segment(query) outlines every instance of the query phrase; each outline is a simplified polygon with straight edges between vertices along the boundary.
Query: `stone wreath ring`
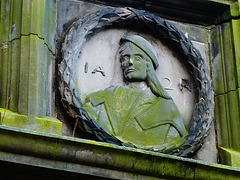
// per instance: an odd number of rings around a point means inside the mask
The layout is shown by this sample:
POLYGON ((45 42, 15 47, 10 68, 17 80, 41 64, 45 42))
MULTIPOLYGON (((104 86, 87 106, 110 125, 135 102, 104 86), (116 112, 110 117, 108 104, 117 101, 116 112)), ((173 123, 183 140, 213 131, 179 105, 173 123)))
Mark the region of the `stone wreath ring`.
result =
MULTIPOLYGON (((110 143, 122 146, 127 146, 185 157, 191 156, 201 147, 213 120, 214 112, 213 91, 208 68, 205 61, 189 39, 166 20, 159 17, 146 11, 129 8, 106 8, 90 14, 81 19, 74 22, 68 29, 61 47, 61 61, 58 65, 59 89, 63 106, 69 115, 78 121, 77 125, 84 132, 98 141, 110 143), (170 49, 181 56, 181 62, 193 78, 194 86, 194 91, 197 101, 193 111, 191 123, 188 129, 184 126, 183 119, 180 113, 172 99, 164 89, 157 78, 155 71, 159 65, 156 51, 152 45, 144 38, 135 34, 124 35, 120 40, 119 45, 117 62, 120 61, 124 81, 124 85, 114 85, 103 90, 91 93, 84 99, 80 99, 80 93, 77 87, 77 76, 74 70, 84 47, 85 43, 98 33, 107 29, 111 29, 116 28, 135 30, 152 35, 155 38, 166 44, 170 49), (142 84, 146 84, 144 89, 142 84)), ((105 75, 101 68, 95 70, 105 75)))

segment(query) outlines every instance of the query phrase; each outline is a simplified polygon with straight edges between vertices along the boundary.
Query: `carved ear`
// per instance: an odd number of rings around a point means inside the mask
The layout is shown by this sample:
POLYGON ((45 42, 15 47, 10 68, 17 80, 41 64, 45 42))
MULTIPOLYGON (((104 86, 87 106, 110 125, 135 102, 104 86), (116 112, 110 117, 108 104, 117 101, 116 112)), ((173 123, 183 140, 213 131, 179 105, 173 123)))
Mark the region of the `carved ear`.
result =
POLYGON ((151 61, 148 57, 144 57, 146 58, 147 72, 155 71, 154 68, 154 67, 151 61))

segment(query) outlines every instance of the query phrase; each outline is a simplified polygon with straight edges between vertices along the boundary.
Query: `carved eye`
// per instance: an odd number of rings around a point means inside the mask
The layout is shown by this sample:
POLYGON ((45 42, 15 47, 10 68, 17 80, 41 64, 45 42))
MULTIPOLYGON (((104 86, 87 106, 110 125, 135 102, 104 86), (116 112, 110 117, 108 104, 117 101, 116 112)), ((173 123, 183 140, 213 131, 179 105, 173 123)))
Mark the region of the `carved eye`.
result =
POLYGON ((126 55, 121 58, 122 62, 125 62, 130 60, 130 57, 126 55))
POLYGON ((144 58, 143 57, 139 55, 135 55, 135 59, 136 61, 140 61, 144 58))

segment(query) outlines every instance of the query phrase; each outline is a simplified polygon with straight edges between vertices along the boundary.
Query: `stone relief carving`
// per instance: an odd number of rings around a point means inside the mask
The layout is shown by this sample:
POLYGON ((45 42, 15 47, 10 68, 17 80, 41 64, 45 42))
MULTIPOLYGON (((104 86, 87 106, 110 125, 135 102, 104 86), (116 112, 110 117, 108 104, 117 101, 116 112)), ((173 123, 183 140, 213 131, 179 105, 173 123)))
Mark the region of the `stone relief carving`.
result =
POLYGON ((172 99, 164 89, 160 83, 154 71, 158 68, 157 54, 151 44, 141 37, 136 35, 128 35, 121 38, 121 45, 119 49, 120 59, 122 69, 125 83, 125 86, 113 86, 101 91, 90 94, 83 106, 87 111, 91 118, 95 120, 99 124, 111 135, 115 136, 125 144, 129 144, 137 147, 157 150, 168 149, 177 144, 179 146, 184 143, 184 139, 182 137, 188 134, 183 122, 183 120, 175 104, 172 99))
MULTIPOLYGON (((209 73, 204 61, 198 51, 186 37, 165 20, 148 12, 129 8, 107 8, 91 14, 73 24, 66 33, 65 39, 62 45, 62 59, 58 66, 59 70, 59 89, 63 106, 70 115, 78 121, 78 127, 93 139, 118 145, 131 146, 170 154, 179 155, 184 157, 192 155, 196 150, 200 148, 209 129, 213 118, 213 95, 209 73), (184 57, 183 63, 191 74, 194 82, 195 90, 195 94, 197 101, 192 117, 192 121, 188 130, 185 127, 181 116, 178 109, 172 99, 164 89, 155 74, 155 70, 158 66, 157 56, 154 49, 149 42, 140 36, 136 35, 128 35, 121 38, 119 52, 119 60, 121 63, 125 84, 122 86, 113 86, 103 90, 90 94, 84 99, 80 98, 76 83, 76 73, 74 69, 85 44, 92 36, 105 29, 110 28, 115 28, 138 29, 139 26, 145 32, 150 32, 155 37, 166 43, 174 51, 176 51, 184 57)), ((91 73, 99 73, 105 76, 104 68, 100 65, 93 70, 90 70, 91 73)), ((187 81, 183 80, 179 86, 181 88, 188 88, 187 81)), ((88 73, 88 62, 84 67, 84 72, 88 73)), ((168 78, 170 85, 171 80, 168 78)))

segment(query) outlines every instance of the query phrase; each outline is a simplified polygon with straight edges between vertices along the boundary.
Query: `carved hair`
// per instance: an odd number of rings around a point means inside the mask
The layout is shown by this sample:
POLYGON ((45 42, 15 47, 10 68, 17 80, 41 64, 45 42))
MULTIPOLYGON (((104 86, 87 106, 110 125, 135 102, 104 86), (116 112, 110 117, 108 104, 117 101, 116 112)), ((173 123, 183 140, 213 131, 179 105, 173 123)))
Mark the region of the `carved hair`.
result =
POLYGON ((147 69, 147 77, 146 82, 150 89, 151 89, 152 93, 158 97, 161 97, 167 99, 172 99, 169 95, 165 90, 159 81, 155 72, 152 62, 149 58, 150 57, 145 56, 146 58, 147 63, 148 61, 147 66, 148 66, 147 69))

